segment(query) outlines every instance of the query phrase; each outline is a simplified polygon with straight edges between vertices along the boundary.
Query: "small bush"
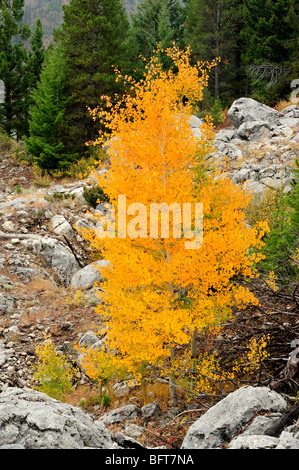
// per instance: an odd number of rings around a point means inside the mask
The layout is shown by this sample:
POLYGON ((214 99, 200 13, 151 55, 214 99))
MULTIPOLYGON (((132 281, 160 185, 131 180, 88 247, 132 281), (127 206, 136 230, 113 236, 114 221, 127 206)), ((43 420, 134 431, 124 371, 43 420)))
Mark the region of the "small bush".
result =
POLYGON ((103 190, 97 185, 95 185, 89 189, 85 189, 84 193, 83 191, 83 196, 89 205, 95 208, 99 202, 100 203, 109 202, 109 198, 107 194, 105 194, 103 190))
POLYGON ((16 192, 18 194, 20 194, 22 192, 22 188, 21 188, 20 184, 16 184, 18 185, 15 185, 13 189, 15 193, 16 192))
POLYGON ((56 192, 51 195, 45 197, 45 199, 51 202, 58 201, 67 200, 69 199, 74 200, 76 196, 76 194, 64 193, 58 193, 56 192))
POLYGON ((47 336, 44 344, 36 348, 36 352, 39 362, 35 370, 34 379, 40 384, 35 388, 51 397, 65 402, 65 397, 73 388, 72 381, 73 375, 73 371, 65 356, 57 353, 51 340, 47 336))
POLYGON ((78 290, 77 290, 74 295, 70 295, 66 297, 65 301, 69 306, 80 307, 78 306, 83 306, 86 302, 86 296, 82 291, 78 290))
POLYGON ((33 157, 27 150, 24 143, 25 142, 19 141, 13 143, 13 146, 11 150, 12 154, 12 157, 17 161, 21 163, 30 165, 33 164, 33 157))
POLYGON ((214 125, 217 126, 223 122, 225 118, 225 115, 222 108, 222 104, 219 98, 216 98, 213 105, 211 109, 211 116, 213 120, 214 125))
POLYGON ((0 152, 2 153, 11 151, 11 150, 13 147, 14 143, 13 139, 6 134, 1 134, 0 132, 0 152))
POLYGON ((275 215, 278 210, 280 201, 284 195, 283 191, 283 187, 279 188, 272 188, 268 187, 270 188, 266 188, 262 194, 257 196, 254 200, 251 201, 245 210, 245 215, 247 221, 251 227, 255 226, 258 222, 266 221, 270 229, 273 227, 275 220, 275 215))
POLYGON ((51 177, 47 171, 39 168, 40 167, 34 166, 33 171, 33 183, 38 186, 41 187, 48 187, 50 186, 52 182, 52 178, 51 177))

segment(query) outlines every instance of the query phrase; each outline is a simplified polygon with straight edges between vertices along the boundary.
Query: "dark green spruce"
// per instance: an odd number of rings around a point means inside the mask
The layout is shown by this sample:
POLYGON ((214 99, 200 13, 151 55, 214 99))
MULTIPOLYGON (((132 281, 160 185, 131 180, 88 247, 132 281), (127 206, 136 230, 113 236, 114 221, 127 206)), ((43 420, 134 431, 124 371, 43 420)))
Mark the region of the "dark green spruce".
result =
POLYGON ((62 44, 65 54, 67 66, 67 73, 65 79, 67 93, 74 98, 65 113, 66 125, 65 143, 72 152, 84 157, 88 155, 88 148, 85 143, 93 140, 97 137, 99 129, 104 123, 95 122, 91 117, 88 108, 95 108, 100 105, 102 95, 113 96, 124 91, 121 83, 116 83, 114 66, 122 70, 126 68, 128 44, 127 44, 129 24, 127 16, 121 0, 71 0, 69 5, 64 5, 64 20, 61 28, 55 35, 56 41, 62 44))
POLYGON ((24 0, 0 0, 0 79, 4 82, 5 90, 5 102, 0 105, 0 124, 5 133, 11 136, 14 135, 19 139, 27 132, 27 117, 30 95, 30 78, 27 68, 27 61, 28 55, 24 45, 30 34, 30 30, 28 26, 22 24, 24 4, 24 0))
POLYGON ((55 49, 51 48, 48 52, 41 72, 40 79, 36 89, 33 93, 33 99, 34 103, 30 110, 29 121, 29 138, 25 140, 27 150, 32 154, 35 164, 40 168, 49 172, 59 169, 63 170, 67 168, 76 157, 64 143, 65 125, 65 113, 71 99, 66 92, 65 85, 66 69, 67 71, 65 56, 61 46, 57 46, 55 49))

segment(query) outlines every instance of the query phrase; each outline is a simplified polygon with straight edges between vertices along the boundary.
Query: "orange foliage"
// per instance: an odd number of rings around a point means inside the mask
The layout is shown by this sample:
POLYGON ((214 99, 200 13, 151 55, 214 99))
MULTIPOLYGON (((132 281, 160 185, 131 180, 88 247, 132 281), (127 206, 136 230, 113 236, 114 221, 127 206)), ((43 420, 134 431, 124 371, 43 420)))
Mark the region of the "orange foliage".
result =
MULTIPOLYGON (((244 209, 251 198, 217 170, 209 168, 205 156, 212 150, 213 134, 212 127, 208 120, 201 128, 202 136, 199 141, 192 133, 189 121, 193 111, 193 104, 202 99, 202 92, 207 83, 208 73, 213 64, 209 66, 201 64, 190 65, 190 51, 182 52, 174 47, 167 51, 174 63, 174 70, 164 72, 156 55, 150 62, 143 81, 138 84, 126 76, 131 92, 115 107, 107 97, 107 108, 92 110, 94 119, 104 119, 109 129, 111 167, 107 173, 94 172, 94 176, 109 198, 115 209, 116 231, 121 227, 117 224, 121 217, 117 205, 119 195, 126 195, 127 206, 133 203, 140 203, 149 208, 151 203, 178 203, 181 207, 185 203, 203 203, 204 222, 203 231, 203 245, 198 249, 186 249, 186 234, 178 238, 171 237, 174 221, 170 221, 171 230, 168 238, 150 236, 149 209, 147 212, 147 226, 141 229, 138 210, 127 213, 127 228, 135 228, 136 238, 117 232, 114 237, 98 237, 95 231, 85 235, 95 249, 99 250, 111 264, 100 271, 106 279, 103 284, 104 293, 101 297, 104 301, 98 308, 98 312, 108 325, 107 335, 111 349, 118 352, 128 370, 134 372, 145 363, 157 364, 170 356, 170 347, 189 344, 192 331, 220 322, 228 315, 233 304, 242 305, 256 300, 246 288, 234 284, 232 280, 235 275, 254 276, 254 263, 260 259, 260 254, 251 254, 251 248, 259 248, 266 227, 248 228, 244 220, 244 209), (182 102, 183 96, 188 98, 187 104, 182 102)), ((107 135, 101 135, 94 145, 101 144, 107 139, 107 135)), ((192 212, 193 228, 196 221, 192 212)))

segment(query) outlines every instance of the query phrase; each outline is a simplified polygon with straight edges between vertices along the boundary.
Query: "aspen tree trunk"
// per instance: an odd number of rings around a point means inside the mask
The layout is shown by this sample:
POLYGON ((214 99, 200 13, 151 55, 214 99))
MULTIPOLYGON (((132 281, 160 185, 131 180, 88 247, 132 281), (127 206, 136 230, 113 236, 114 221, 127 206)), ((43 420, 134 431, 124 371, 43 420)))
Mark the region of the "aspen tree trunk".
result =
MULTIPOLYGON (((197 342, 198 334, 198 330, 199 329, 195 328, 192 335, 191 342, 191 361, 192 361, 191 365, 191 369, 192 377, 194 377, 195 376, 196 368, 197 348, 197 342)), ((193 381, 192 382, 192 388, 194 388, 193 381)))
POLYGON ((172 403, 174 406, 177 402, 177 396, 175 380, 175 371, 173 367, 174 357, 174 348, 171 344, 170 347, 170 352, 171 370, 169 385, 171 398, 172 403))

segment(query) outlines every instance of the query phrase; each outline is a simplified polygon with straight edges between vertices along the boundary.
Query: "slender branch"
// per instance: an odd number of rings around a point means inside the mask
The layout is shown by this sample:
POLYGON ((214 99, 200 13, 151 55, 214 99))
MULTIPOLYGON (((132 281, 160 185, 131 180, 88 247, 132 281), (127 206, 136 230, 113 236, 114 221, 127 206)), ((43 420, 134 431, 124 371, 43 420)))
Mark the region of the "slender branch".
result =
POLYGON ((208 411, 204 408, 200 408, 196 409, 186 410, 180 413, 173 418, 170 422, 165 424, 159 428, 159 430, 170 425, 179 417, 183 415, 188 413, 195 412, 208 411))
POLYGON ((145 430, 143 431, 151 434, 162 440, 162 441, 166 443, 172 447, 176 449, 177 449, 181 448, 179 446, 172 443, 171 443, 165 439, 165 438, 158 434, 152 431, 145 428, 142 428, 145 430))

